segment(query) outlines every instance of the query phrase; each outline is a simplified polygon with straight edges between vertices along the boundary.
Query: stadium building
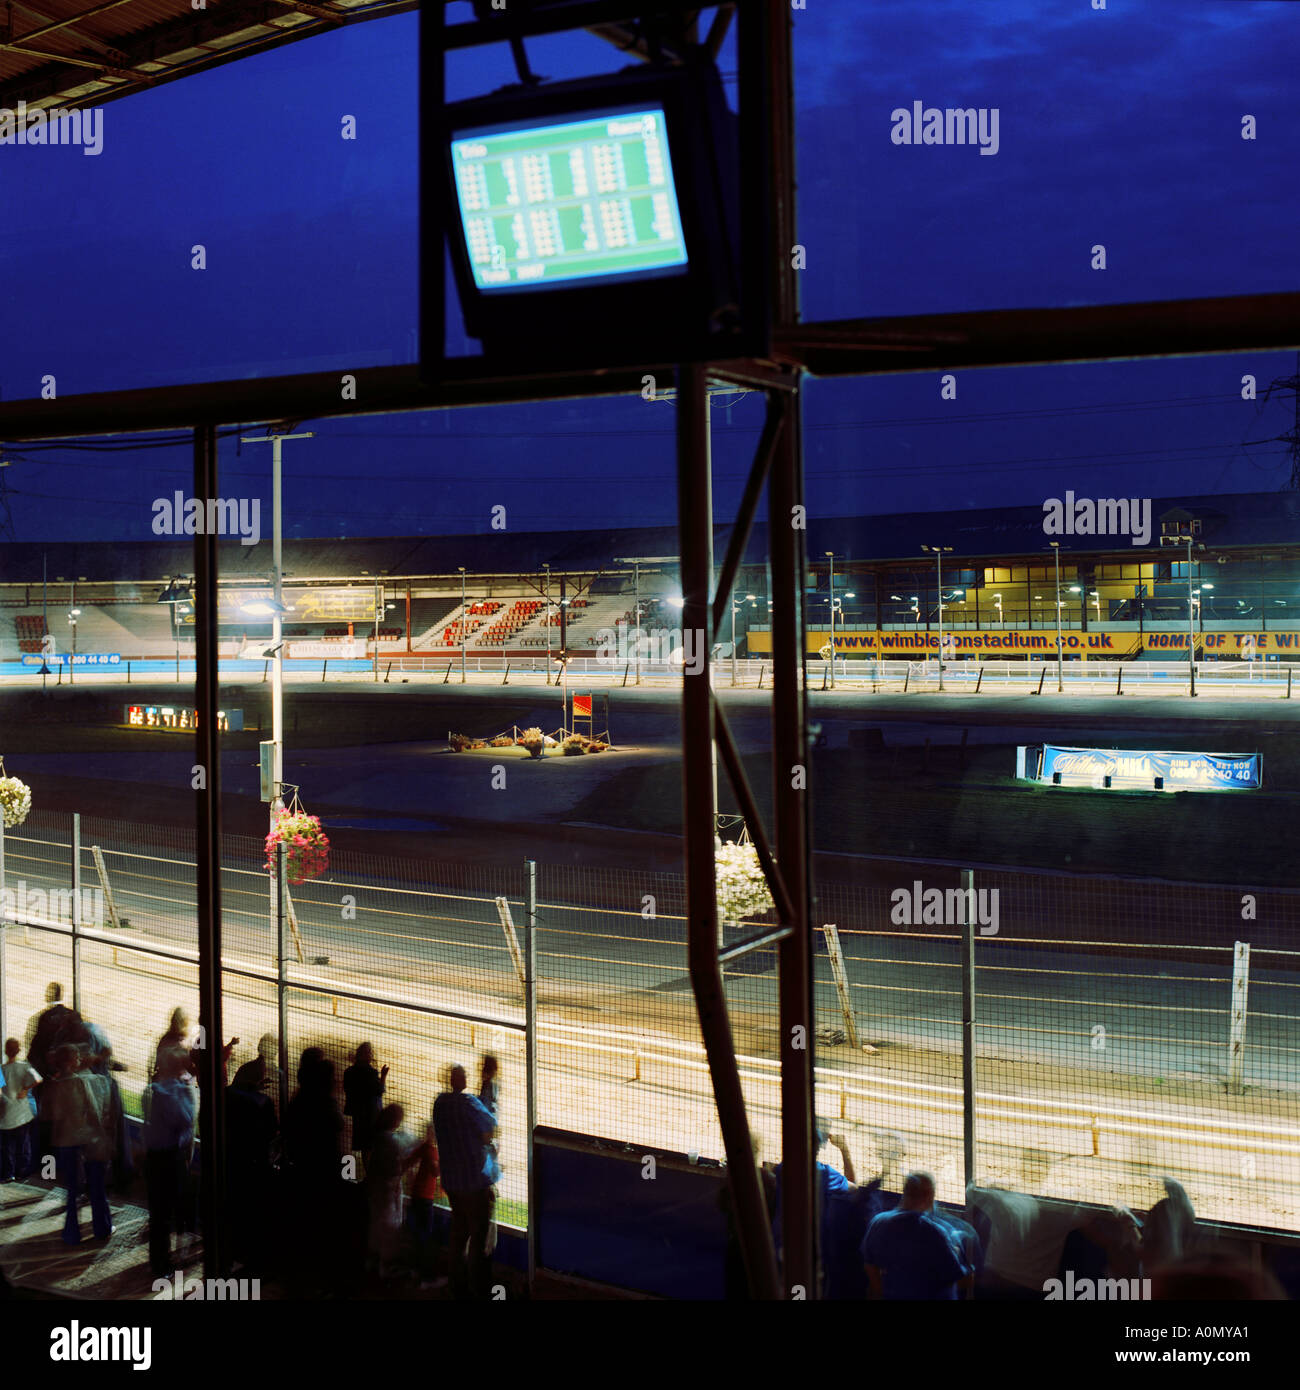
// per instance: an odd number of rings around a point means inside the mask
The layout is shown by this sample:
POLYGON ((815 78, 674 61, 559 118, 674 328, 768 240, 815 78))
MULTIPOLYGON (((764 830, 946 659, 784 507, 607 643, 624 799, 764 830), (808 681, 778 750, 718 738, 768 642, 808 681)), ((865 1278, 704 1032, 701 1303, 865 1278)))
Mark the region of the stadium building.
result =
MULTIPOLYGON (((943 651, 953 659, 1031 660, 1056 655, 1057 614, 1066 659, 1185 660, 1192 629, 1197 660, 1290 662, 1300 650, 1300 495, 1271 493, 1163 499, 1051 499, 1044 506, 809 521, 806 618, 808 654, 824 653, 831 639, 844 659, 917 659, 943 651), (1069 511, 1071 533, 1051 534, 1053 500, 1069 511), (1090 533, 1118 521, 1131 529, 1119 535, 1090 533)), ((466 654, 477 659, 589 656, 611 647, 611 633, 675 628, 680 584, 671 529, 640 529, 351 540, 285 540, 288 659, 392 659, 406 665, 466 654)), ((0 571, 0 662, 39 668, 43 653, 89 667, 108 655, 123 661, 192 657, 194 615, 187 585, 190 542, 10 544, 0 571)), ((261 656, 270 622, 259 606, 269 594, 270 541, 247 547, 234 539, 222 544, 221 653, 225 659, 261 656)), ((756 526, 733 605, 737 651, 761 659, 771 653, 765 529, 756 526)), ((716 546, 724 548, 730 528, 718 527, 716 546)))

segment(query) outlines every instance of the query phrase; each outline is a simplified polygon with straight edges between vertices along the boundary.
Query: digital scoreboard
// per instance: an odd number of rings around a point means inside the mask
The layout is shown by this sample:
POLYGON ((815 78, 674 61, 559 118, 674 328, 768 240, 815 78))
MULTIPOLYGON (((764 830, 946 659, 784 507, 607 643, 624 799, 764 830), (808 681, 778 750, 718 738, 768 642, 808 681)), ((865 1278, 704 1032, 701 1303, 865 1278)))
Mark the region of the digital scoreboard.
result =
MULTIPOLYGON (((124 723, 131 727, 168 731, 194 731, 198 725, 198 711, 190 707, 136 704, 125 706, 124 723)), ((242 731, 244 727, 242 709, 217 711, 217 728, 223 732, 242 731)))
POLYGON ((688 258, 662 105, 641 109, 596 113, 572 120, 517 122, 502 128, 455 132, 451 148, 462 230, 475 285, 481 292, 503 291, 595 280, 606 282, 684 272, 688 258))

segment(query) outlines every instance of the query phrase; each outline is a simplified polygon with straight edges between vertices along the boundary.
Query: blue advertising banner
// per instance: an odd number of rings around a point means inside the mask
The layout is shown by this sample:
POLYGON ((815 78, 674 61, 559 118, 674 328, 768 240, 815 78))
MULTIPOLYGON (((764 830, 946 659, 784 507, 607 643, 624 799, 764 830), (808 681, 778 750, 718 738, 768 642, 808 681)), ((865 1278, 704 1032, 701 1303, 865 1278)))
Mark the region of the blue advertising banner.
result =
POLYGON ((65 665, 90 667, 95 666, 113 666, 121 664, 121 655, 117 653, 49 653, 43 656, 39 654, 27 654, 22 657, 23 666, 39 668, 43 663, 51 667, 65 665))
POLYGON ((1111 789, 1155 790, 1156 778, 1162 779, 1165 791, 1215 791, 1259 789, 1262 784, 1262 757, 1258 754, 1227 754, 1221 753, 1069 748, 1044 745, 1040 781, 1051 784, 1058 773, 1061 785, 1103 788, 1109 776, 1111 789))

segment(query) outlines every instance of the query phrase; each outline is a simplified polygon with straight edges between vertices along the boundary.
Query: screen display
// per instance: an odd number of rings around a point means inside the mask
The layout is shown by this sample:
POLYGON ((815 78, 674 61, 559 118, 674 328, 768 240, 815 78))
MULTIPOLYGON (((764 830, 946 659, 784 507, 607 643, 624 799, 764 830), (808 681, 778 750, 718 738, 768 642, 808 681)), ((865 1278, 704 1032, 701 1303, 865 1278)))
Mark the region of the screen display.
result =
POLYGON ((464 236, 475 284, 480 291, 513 290, 683 273, 688 262, 662 107, 649 107, 457 132, 450 145, 464 236))
MULTIPOLYGON (((140 705, 128 705, 124 712, 124 723, 133 727, 170 731, 190 731, 198 726, 198 712, 192 708, 168 706, 140 705)), ((223 731, 241 731, 243 727, 243 709, 217 711, 217 728, 223 731)))

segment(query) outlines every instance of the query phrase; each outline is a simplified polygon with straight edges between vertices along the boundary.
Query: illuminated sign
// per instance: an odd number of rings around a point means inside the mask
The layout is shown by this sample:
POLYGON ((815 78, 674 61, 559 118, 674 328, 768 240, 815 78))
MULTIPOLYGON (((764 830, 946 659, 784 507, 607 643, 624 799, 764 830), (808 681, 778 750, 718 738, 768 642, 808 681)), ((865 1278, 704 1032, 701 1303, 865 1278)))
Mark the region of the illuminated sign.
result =
POLYGON ((1047 784, 1117 790, 1220 791, 1260 789, 1262 782, 1262 756, 1253 754, 1071 748, 1045 745, 1041 748, 1018 750, 1017 775, 1047 784))
MULTIPOLYGON (((374 622, 376 613, 376 594, 373 586, 314 586, 283 589, 283 602, 287 610, 282 619, 283 624, 330 622, 374 622)), ((269 603, 273 596, 270 587, 259 586, 254 588, 220 589, 218 596, 218 611, 220 624, 252 626, 268 624, 269 614, 251 614, 243 610, 247 604, 269 603)))
POLYGON ((50 666, 69 665, 79 667, 114 666, 119 665, 122 659, 119 653, 52 653, 44 654, 25 654, 22 659, 24 666, 40 667, 43 662, 50 666))
MULTIPOLYGON (((198 727, 198 711, 188 707, 153 705, 127 705, 124 714, 124 723, 131 727, 169 731, 191 731, 198 727)), ((243 731, 243 709, 217 711, 217 728, 224 732, 243 731)))

